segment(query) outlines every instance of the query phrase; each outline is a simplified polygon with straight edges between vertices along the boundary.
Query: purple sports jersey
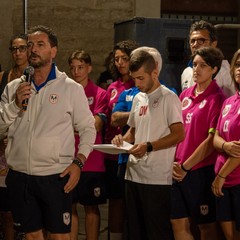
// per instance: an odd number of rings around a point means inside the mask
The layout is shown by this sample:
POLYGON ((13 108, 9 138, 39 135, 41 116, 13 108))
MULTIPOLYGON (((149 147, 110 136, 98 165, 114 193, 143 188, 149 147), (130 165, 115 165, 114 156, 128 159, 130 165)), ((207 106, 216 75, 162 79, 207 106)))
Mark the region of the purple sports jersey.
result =
MULTIPOLYGON (((208 136, 209 132, 214 133, 216 128, 218 119, 223 101, 225 100, 225 96, 222 91, 217 84, 214 79, 204 92, 196 97, 194 93, 195 91, 196 85, 185 90, 181 93, 180 98, 182 104, 182 108, 183 120, 185 131, 185 138, 182 142, 177 145, 176 156, 176 161, 180 163, 184 162, 192 155, 195 150, 208 136)), ((218 152, 214 151, 202 161, 193 167, 193 170, 206 166, 215 164, 218 152)))
MULTIPOLYGON (((226 141, 239 141, 240 139, 240 104, 239 106, 240 98, 239 93, 236 93, 235 95, 227 99, 226 100, 223 104, 222 110, 218 121, 217 130, 219 131, 219 135, 226 141)), ((231 187, 240 184, 240 166, 239 166, 231 172, 226 178, 226 180, 224 184, 224 187, 231 187)), ((224 164, 228 157, 225 153, 219 153, 215 167, 215 172, 218 173, 224 164)))
MULTIPOLYGON (((90 80, 89 80, 87 85, 84 89, 86 95, 88 100, 89 106, 90 109, 94 116, 98 115, 102 117, 107 117, 107 94, 105 90, 99 87, 90 80)), ((83 168, 83 171, 100 172, 105 172, 104 155, 103 153, 99 151, 93 150, 90 154, 83 168)), ((101 144, 102 142, 102 132, 100 131, 101 132, 97 132, 95 143, 96 144, 101 144)), ((77 153, 78 149, 79 141, 79 135, 75 135, 75 149, 76 149, 75 153, 77 153)), ((81 108, 81 104, 80 102, 80 106, 81 108)))
MULTIPOLYGON (((133 80, 130 80, 126 82, 122 82, 120 78, 118 80, 114 82, 109 86, 107 90, 108 104, 108 118, 106 130, 105 139, 105 143, 111 143, 111 141, 114 137, 116 135, 121 133, 121 131, 120 127, 112 127, 111 124, 111 114, 113 109, 115 105, 118 100, 119 95, 125 90, 131 88, 135 86, 135 84, 133 80)), ((106 154, 106 158, 114 160, 118 160, 118 155, 112 155, 106 154)))

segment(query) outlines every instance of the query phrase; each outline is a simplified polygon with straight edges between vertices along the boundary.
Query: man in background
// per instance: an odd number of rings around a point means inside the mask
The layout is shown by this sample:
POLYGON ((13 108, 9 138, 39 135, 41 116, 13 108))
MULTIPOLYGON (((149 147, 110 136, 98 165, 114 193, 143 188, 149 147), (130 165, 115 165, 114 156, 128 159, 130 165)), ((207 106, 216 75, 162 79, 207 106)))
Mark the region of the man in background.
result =
MULTIPOLYGON (((192 24, 189 35, 189 42, 192 55, 197 49, 204 47, 212 46, 213 47, 217 47, 217 37, 216 30, 212 24, 203 20, 201 20, 192 24)), ((219 86, 223 91, 227 97, 234 95, 236 91, 235 90, 234 84, 231 78, 230 73, 230 66, 227 60, 223 60, 221 68, 219 72, 215 78, 219 86)), ((181 82, 182 90, 183 90, 190 87, 195 84, 192 77, 193 75, 192 63, 190 62, 188 67, 184 69, 184 70, 181 77, 181 82)))

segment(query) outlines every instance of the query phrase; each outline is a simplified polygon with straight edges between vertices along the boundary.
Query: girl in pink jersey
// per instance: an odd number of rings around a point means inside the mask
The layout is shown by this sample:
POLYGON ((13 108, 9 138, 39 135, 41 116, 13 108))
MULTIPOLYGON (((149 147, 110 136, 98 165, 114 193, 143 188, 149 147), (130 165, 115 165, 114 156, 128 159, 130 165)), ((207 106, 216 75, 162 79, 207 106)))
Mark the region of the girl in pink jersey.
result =
MULTIPOLYGON (((73 194, 72 217, 71 240, 78 240, 78 227, 79 223, 78 219, 77 206, 78 202, 84 206, 85 214, 85 230, 87 239, 97 240, 99 236, 101 214, 100 216, 99 204, 106 204, 105 170, 104 159, 104 154, 94 149, 90 154, 82 169, 79 182, 75 189, 73 194)), ((89 107, 95 119, 95 126, 97 134, 95 140, 95 144, 102 144, 102 130, 107 117, 107 99, 106 91, 98 86, 91 80, 89 79, 89 75, 92 69, 92 63, 90 55, 86 52, 82 50, 75 50, 70 56, 68 60, 70 71, 74 80, 83 86, 88 101, 89 107)), ((75 135, 75 149, 77 154, 79 144, 81 141, 78 135, 75 135)), ((81 103, 79 103, 79 107, 81 107, 81 103)))
POLYGON ((210 235, 212 240, 218 240, 219 238, 217 230, 215 208, 215 198, 211 191, 211 183, 214 178, 214 165, 216 160, 217 154, 213 147, 213 138, 222 104, 226 98, 214 79, 221 66, 223 55, 219 49, 211 47, 204 47, 196 51, 192 56, 193 64, 193 79, 196 84, 182 92, 180 96, 182 103, 182 109, 185 132, 185 140, 178 144, 176 152, 176 158, 173 169, 173 176, 174 180, 172 188, 172 208, 171 219, 175 240, 194 240, 196 234, 191 232, 191 224, 192 220, 197 224, 197 228, 201 235, 201 240, 208 240, 210 235))
POLYGON ((219 151, 215 168, 216 176, 214 181, 212 184, 212 190, 217 199, 217 219, 220 223, 227 240, 235 240, 240 239, 240 210, 239 206, 240 198, 240 129, 240 109, 239 105, 240 99, 239 89, 240 79, 240 48, 234 55, 231 64, 230 72, 236 88, 237 90, 236 94, 225 101, 223 105, 221 115, 220 115, 214 139, 214 145, 219 151))

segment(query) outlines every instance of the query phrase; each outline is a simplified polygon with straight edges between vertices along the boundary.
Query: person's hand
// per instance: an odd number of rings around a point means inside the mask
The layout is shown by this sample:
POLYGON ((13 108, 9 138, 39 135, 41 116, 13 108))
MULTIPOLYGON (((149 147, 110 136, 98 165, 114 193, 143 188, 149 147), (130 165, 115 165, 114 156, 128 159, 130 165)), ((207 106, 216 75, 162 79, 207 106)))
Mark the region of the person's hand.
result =
POLYGON ((146 143, 142 143, 140 144, 135 144, 132 148, 128 150, 128 153, 131 154, 137 158, 142 158, 147 152, 147 145, 146 143))
POLYGON ((215 178, 215 179, 212 184, 212 190, 213 194, 217 197, 221 197, 225 195, 224 194, 222 191, 222 188, 224 184, 225 180, 225 178, 221 177, 219 177, 218 174, 215 178))
POLYGON ((115 136, 112 140, 111 143, 119 147, 123 145, 123 136, 120 134, 116 135, 115 136))
POLYGON ((65 169, 60 175, 60 177, 65 177, 63 176, 69 175, 69 177, 68 181, 64 187, 64 192, 67 193, 68 193, 74 189, 74 188, 77 184, 80 178, 81 170, 76 164, 73 163, 65 169))
POLYGON ((182 181, 187 174, 187 172, 186 172, 182 169, 181 164, 177 163, 179 162, 174 162, 173 165, 173 179, 179 182, 182 181))
POLYGON ((238 141, 231 141, 229 142, 225 142, 222 148, 223 148, 222 150, 230 156, 237 158, 240 158, 240 142, 238 141))
POLYGON ((18 89, 17 87, 15 101, 16 105, 20 108, 22 108, 22 103, 25 99, 29 99, 31 95, 31 84, 27 82, 22 82, 21 84, 20 82, 18 89))

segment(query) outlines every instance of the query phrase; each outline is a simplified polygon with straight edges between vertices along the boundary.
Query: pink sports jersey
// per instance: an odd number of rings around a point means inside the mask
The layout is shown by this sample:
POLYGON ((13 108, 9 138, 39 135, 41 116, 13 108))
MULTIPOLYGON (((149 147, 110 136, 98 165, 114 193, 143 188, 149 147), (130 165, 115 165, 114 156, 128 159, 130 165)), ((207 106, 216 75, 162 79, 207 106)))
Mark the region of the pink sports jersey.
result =
MULTIPOLYGON (((90 109, 94 116, 103 114, 106 118, 107 112, 107 94, 105 90, 99 87, 90 80, 89 80, 87 85, 84 89, 86 95, 88 100, 89 106, 90 109)), ((83 171, 100 172, 104 172, 105 170, 104 159, 104 155, 103 153, 99 151, 93 150, 90 154, 83 168, 83 171)), ((95 143, 96 144, 101 144, 102 142, 102 132, 100 131, 101 132, 97 132, 95 143)), ((79 136, 75 134, 75 152, 77 152, 79 143, 79 136)))
MULTIPOLYGON (((105 139, 105 143, 111 143, 111 141, 114 137, 116 135, 121 133, 121 129, 118 127, 112 127, 111 124, 111 114, 114 107, 117 101, 120 94, 125 90, 131 88, 136 85, 132 79, 126 82, 122 82, 120 77, 119 79, 111 84, 110 85, 107 90, 108 106, 108 119, 106 129, 105 139)), ((118 160, 118 155, 112 155, 106 154, 106 157, 107 159, 118 160)))
MULTIPOLYGON (((219 135, 226 141, 239 141, 240 139, 240 106, 239 101, 240 103, 240 98, 239 93, 236 93, 235 95, 227 99, 226 100, 223 104, 222 110, 218 121, 217 130, 219 131, 219 135)), ((224 184, 224 187, 231 187, 240 184, 240 166, 239 166, 228 175, 224 184)), ((219 153, 215 167, 215 172, 218 173, 224 164, 228 157, 227 155, 223 153, 219 153)))
MULTIPOLYGON (((185 90, 181 93, 180 98, 182 104, 182 108, 183 120, 185 131, 185 140, 178 144, 176 152, 176 162, 182 163, 186 161, 192 154, 195 150, 207 137, 210 131, 214 133, 216 128, 218 119, 223 101, 225 100, 225 96, 222 91, 217 84, 215 80, 212 80, 211 84, 208 87, 204 92, 196 97, 194 93, 196 85, 185 90)), ((202 161, 193 167, 193 170, 206 166, 215 164, 217 156, 217 152, 215 151, 207 157, 202 161)))

